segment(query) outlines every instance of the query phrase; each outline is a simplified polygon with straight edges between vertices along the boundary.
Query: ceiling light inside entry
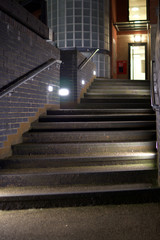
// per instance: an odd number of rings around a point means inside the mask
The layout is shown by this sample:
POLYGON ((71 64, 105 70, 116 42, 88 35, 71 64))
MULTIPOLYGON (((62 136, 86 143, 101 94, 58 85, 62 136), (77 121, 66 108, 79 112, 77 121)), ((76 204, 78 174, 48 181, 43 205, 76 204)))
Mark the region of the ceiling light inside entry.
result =
POLYGON ((134 41, 137 42, 141 42, 142 40, 142 39, 141 35, 135 35, 134 37, 134 41))
POLYGON ((134 11, 139 11, 139 8, 138 7, 134 7, 133 6, 132 11, 136 12, 134 11))

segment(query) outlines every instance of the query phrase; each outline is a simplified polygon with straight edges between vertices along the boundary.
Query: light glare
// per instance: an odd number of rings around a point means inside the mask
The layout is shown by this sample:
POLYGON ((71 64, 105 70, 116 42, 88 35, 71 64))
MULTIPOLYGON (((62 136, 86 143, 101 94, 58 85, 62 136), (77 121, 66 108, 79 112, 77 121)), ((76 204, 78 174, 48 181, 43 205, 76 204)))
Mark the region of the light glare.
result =
POLYGON ((69 94, 69 90, 65 88, 61 88, 60 90, 59 88, 59 95, 62 96, 68 96, 69 94))
POLYGON ((53 86, 49 85, 48 87, 48 91, 51 92, 53 92, 53 86))
POLYGON ((85 85, 85 80, 83 80, 81 81, 82 85, 85 85))
POLYGON ((140 42, 141 40, 141 36, 139 35, 135 35, 134 39, 135 41, 136 42, 140 42))
POLYGON ((139 11, 139 8, 138 7, 134 7, 133 6, 132 11, 139 11))

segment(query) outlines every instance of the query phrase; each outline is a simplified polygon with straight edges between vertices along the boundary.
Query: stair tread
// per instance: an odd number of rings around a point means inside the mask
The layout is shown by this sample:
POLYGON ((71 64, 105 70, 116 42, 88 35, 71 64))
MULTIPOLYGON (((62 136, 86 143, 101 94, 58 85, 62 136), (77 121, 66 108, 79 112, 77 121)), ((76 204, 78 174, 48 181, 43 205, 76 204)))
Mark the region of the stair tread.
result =
POLYGON ((147 109, 147 108, 132 109, 128 108, 119 108, 115 109, 117 108, 111 109, 83 109, 73 108, 71 109, 65 109, 53 110, 49 110, 47 111, 49 115, 54 113, 59 114, 63 113, 78 114, 76 113, 80 114, 91 113, 95 112, 93 113, 98 114, 104 113, 107 114, 115 113, 113 114, 124 113, 137 113, 142 114, 140 113, 145 113, 149 114, 147 113, 155 114, 155 112, 150 108, 147 109))
POLYGON ((158 188, 149 183, 142 183, 136 184, 138 183, 134 184, 129 184, 109 185, 85 185, 67 186, 47 187, 49 186, 42 187, 44 186, 38 187, 34 186, 30 187, 10 187, 0 188, 0 200, 4 197, 13 197, 20 196, 45 195, 60 194, 71 193, 69 194, 78 193, 96 192, 109 191, 113 191, 138 190, 156 188, 158 188))
MULTIPOLYGON (((57 118, 80 118, 87 117, 85 118, 90 117, 110 117, 115 116, 115 114, 109 114, 105 113, 107 114, 98 114, 100 115, 92 114, 87 114, 79 115, 81 114, 73 115, 68 114, 62 115, 64 114, 60 115, 57 114, 53 115, 55 114, 51 115, 42 116, 39 118, 54 118, 52 117, 57 118)), ((133 114, 129 113, 118 113, 117 115, 116 113, 116 117, 127 116, 139 116, 137 117, 146 116, 154 116, 153 114, 141 113, 131 113, 133 114)))
POLYGON ((112 131, 103 130, 99 131, 99 130, 95 132, 96 131, 79 131, 69 132, 64 130, 59 132, 58 130, 53 132, 27 132, 23 134, 24 137, 37 135, 41 135, 42 133, 42 137, 44 135, 51 135, 55 136, 56 135, 67 135, 65 136, 71 135, 75 136, 79 135, 80 136, 87 135, 96 136, 94 135, 101 136, 105 136, 113 134, 111 135, 123 134, 121 133, 128 135, 126 134, 131 134, 135 135, 139 134, 139 135, 143 134, 156 133, 156 130, 148 129, 146 130, 114 130, 115 131, 111 130, 112 131))
POLYGON ((35 160, 42 161, 63 161, 67 161, 65 162, 71 161, 76 163, 78 160, 83 161, 89 160, 90 161, 99 161, 112 160, 110 161, 118 160, 122 160, 127 159, 136 160, 143 159, 145 160, 152 159, 156 160, 157 153, 149 151, 148 153, 147 151, 140 154, 136 152, 129 153, 129 154, 113 156, 105 156, 107 155, 101 156, 94 155, 92 156, 86 156, 82 154, 77 154, 66 156, 68 155, 61 155, 61 156, 54 154, 56 155, 22 155, 13 155, 10 157, 6 159, 2 160, 0 160, 0 162, 2 165, 2 169, 4 165, 7 167, 5 164, 8 161, 18 161, 18 164, 21 160, 22 162, 27 161, 37 161, 35 160))
POLYGON ((82 142, 98 142, 96 141, 103 142, 120 142, 130 141, 128 142, 134 141, 147 140, 152 138, 152 140, 156 139, 156 130, 126 130, 122 131, 121 129, 117 131, 115 130, 105 131, 107 130, 95 131, 83 131, 83 128, 82 131, 73 131, 71 132, 62 130, 62 131, 55 130, 54 132, 50 132, 46 131, 42 132, 36 131, 26 132, 28 133, 23 134, 23 140, 26 144, 27 142, 46 143, 56 143, 70 142, 68 143, 74 142, 72 143, 77 142, 77 143, 82 142))
MULTIPOLYGON (((147 140, 145 141, 132 141, 134 142, 126 141, 122 143, 122 144, 118 142, 113 142, 115 143, 110 142, 104 143, 106 142, 101 143, 97 142, 93 143, 92 142, 88 142, 89 145, 94 146, 102 146, 100 145, 109 146, 113 146, 118 145, 119 147, 130 145, 130 146, 145 145, 143 144, 148 145, 155 145, 155 141, 149 140, 151 141, 147 141, 147 140)), ((25 147, 34 146, 42 146, 49 145, 47 146, 51 145, 49 146, 56 145, 54 146, 58 145, 67 146, 65 145, 76 146, 84 146, 87 144, 85 143, 57 143, 51 144, 53 143, 21 143, 14 146, 16 147, 21 146, 25 147)))
MULTIPOLYGON (((123 124, 130 123, 144 123, 153 122, 153 123, 156 121, 152 120, 146 120, 148 121, 143 120, 125 121, 126 120, 121 121, 117 120, 119 121, 113 120, 115 121, 104 121, 98 122, 100 121, 93 121, 95 122, 91 121, 88 121, 84 122, 88 124, 89 122, 90 124, 94 123, 98 123, 96 124, 101 123, 99 124, 106 123, 125 123, 123 124)), ((53 124, 53 125, 58 123, 59 125, 68 124, 72 124, 75 123, 73 124, 82 123, 84 124, 85 123, 80 121, 76 122, 71 121, 69 122, 65 122, 61 121, 63 122, 49 122, 49 124, 53 124)), ((34 127, 36 125, 40 125, 47 124, 47 122, 35 122, 31 125, 34 127)))
POLYGON ((130 164, 126 165, 117 165, 113 166, 108 165, 98 166, 78 166, 64 167, 46 168, 28 168, 22 169, 24 168, 18 169, 1 169, 1 174, 0 178, 6 175, 34 175, 38 174, 42 175, 55 174, 75 174, 94 173, 101 173, 114 172, 139 171, 156 170, 156 168, 151 164, 130 164))
POLYGON ((104 129, 119 128, 123 128, 125 129, 129 127, 130 128, 135 129, 135 127, 150 127, 154 128, 156 127, 155 122, 154 120, 142 121, 133 121, 129 120, 131 121, 84 121, 76 121, 62 122, 64 121, 58 122, 36 122, 32 124, 32 130, 39 129, 50 129, 48 130, 54 129, 52 130, 59 129, 96 129, 100 128, 101 129, 106 128, 104 129))

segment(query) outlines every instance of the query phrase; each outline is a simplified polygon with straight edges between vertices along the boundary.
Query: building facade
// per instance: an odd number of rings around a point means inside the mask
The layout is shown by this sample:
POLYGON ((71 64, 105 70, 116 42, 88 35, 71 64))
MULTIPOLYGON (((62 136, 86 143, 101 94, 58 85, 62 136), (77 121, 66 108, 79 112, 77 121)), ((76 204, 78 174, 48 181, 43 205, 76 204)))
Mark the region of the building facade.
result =
POLYGON ((98 53, 93 57, 93 61, 96 65, 97 71, 97 76, 102 77, 110 77, 110 1, 108 0, 51 0, 47 0, 48 26, 53 30, 54 34, 54 44, 59 48, 63 50, 69 50, 77 49, 87 57, 88 57, 97 49, 99 49, 98 53))

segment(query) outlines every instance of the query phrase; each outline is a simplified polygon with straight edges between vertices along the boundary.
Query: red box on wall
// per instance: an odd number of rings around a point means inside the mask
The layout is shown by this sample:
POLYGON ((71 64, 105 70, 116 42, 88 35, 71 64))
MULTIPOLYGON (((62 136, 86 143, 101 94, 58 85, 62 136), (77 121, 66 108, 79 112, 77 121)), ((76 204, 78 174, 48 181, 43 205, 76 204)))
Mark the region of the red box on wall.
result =
POLYGON ((127 74, 127 61, 125 60, 120 60, 122 61, 117 61, 117 74, 127 74))

